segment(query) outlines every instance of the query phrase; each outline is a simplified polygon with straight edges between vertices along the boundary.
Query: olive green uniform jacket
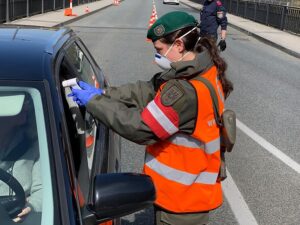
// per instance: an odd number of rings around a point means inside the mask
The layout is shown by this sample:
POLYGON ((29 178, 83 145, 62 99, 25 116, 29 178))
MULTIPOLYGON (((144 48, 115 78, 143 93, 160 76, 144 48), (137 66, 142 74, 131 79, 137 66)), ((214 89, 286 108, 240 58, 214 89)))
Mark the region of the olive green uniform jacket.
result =
POLYGON ((165 83, 161 91, 161 99, 165 98, 164 93, 170 88, 174 86, 183 93, 171 106, 179 114, 179 131, 191 134, 194 130, 197 114, 197 97, 193 86, 185 79, 189 79, 204 72, 212 66, 213 64, 208 52, 204 52, 197 54, 194 60, 176 62, 171 64, 172 69, 157 74, 149 81, 138 81, 134 84, 126 84, 119 87, 111 87, 105 90, 105 94, 94 96, 87 104, 87 109, 94 117, 125 138, 139 144, 143 144, 147 145, 158 141, 158 138, 144 122, 141 117, 142 112, 149 102, 153 100, 161 84, 165 83))

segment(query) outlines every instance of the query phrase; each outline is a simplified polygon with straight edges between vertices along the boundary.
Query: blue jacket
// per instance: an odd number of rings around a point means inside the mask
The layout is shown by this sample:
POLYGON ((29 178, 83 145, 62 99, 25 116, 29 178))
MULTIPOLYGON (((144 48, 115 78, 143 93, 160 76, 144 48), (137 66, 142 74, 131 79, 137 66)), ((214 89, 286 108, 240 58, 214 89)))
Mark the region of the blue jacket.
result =
POLYGON ((214 0, 210 1, 206 0, 203 5, 203 7, 200 13, 200 18, 201 22, 200 23, 200 34, 201 36, 208 35, 215 36, 213 37, 217 38, 217 30, 220 25, 222 30, 226 30, 227 28, 227 22, 226 11, 221 1, 219 0, 214 0))

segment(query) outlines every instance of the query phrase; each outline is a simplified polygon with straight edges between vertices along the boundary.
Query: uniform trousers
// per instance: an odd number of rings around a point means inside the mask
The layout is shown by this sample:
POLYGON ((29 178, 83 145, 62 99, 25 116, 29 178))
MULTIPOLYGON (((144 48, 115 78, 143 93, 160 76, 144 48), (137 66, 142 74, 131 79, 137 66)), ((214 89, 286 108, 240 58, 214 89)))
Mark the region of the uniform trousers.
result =
POLYGON ((169 212, 158 207, 154 206, 155 221, 155 225, 204 225, 208 224, 209 218, 209 212, 188 213, 184 213, 182 214, 169 212))

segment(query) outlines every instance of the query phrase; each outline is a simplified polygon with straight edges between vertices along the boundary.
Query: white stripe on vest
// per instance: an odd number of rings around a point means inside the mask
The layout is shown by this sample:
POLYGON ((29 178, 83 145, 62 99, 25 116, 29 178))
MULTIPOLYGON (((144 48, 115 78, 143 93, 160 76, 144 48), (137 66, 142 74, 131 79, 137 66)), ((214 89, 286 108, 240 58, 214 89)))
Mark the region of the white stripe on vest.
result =
POLYGON ((150 168, 165 178, 169 180, 171 180, 184 185, 192 185, 193 183, 206 184, 211 184, 211 185, 215 184, 218 176, 218 173, 208 172, 202 172, 199 174, 193 174, 175 169, 168 166, 160 162, 154 157, 151 154, 147 153, 146 154, 145 164, 150 168))
POLYGON ((224 104, 225 100, 224 101, 224 97, 219 85, 218 86, 218 82, 219 80, 217 76, 216 79, 216 83, 219 96, 223 104, 224 104))
POLYGON ((191 148, 196 148, 205 149, 205 152, 208 154, 212 154, 220 150, 220 139, 219 137, 216 139, 210 142, 206 143, 201 142, 201 141, 196 139, 189 135, 181 133, 177 133, 179 134, 175 134, 167 140, 169 141, 176 145, 191 148))

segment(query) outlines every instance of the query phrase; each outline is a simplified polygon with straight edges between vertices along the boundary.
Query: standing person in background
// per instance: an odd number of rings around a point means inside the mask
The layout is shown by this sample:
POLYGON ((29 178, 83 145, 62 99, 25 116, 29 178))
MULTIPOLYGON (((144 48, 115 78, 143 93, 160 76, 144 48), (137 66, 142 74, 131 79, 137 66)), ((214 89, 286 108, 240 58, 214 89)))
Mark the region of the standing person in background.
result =
POLYGON ((218 44, 219 47, 222 52, 226 49, 226 43, 225 38, 226 40, 227 21, 226 12, 225 8, 220 0, 205 0, 203 7, 200 13, 200 21, 201 19, 200 28, 200 34, 203 38, 203 36, 208 36, 213 38, 217 43, 218 37, 217 31, 219 26, 221 26, 221 38, 218 44))
POLYGON ((206 37, 200 38, 197 28, 198 24, 194 17, 184 12, 176 11, 166 14, 157 20, 148 31, 147 38, 152 40, 156 52, 155 57, 156 64, 164 70, 154 75, 150 81, 139 81, 134 84, 126 84, 119 87, 112 87, 102 90, 80 81, 79 85, 82 89, 72 89, 71 98, 80 105, 85 107, 94 117, 127 139, 139 144, 147 145, 143 172, 152 177, 156 189, 157 197, 154 205, 156 225, 200 225, 207 224, 209 211, 214 210, 223 204, 221 184, 218 178, 220 163, 220 137, 219 128, 214 121, 214 112, 210 93, 204 84, 197 79, 202 76, 210 82, 218 94, 220 112, 224 107, 224 100, 233 89, 231 82, 225 76, 226 64, 219 54, 215 43, 206 37))

